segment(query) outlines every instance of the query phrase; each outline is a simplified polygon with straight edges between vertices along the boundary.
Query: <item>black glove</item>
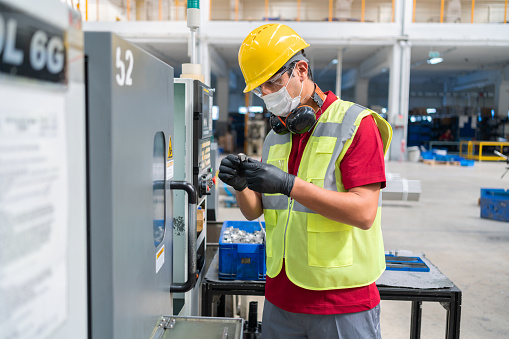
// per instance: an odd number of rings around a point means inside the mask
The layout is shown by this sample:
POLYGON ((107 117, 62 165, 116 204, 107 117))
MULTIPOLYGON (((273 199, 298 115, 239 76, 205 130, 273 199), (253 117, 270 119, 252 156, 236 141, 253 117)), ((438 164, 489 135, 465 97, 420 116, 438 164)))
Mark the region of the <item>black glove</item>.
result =
POLYGON ((222 181, 228 185, 232 186, 235 190, 240 191, 244 190, 247 186, 246 180, 244 176, 239 175, 241 161, 237 155, 230 154, 222 160, 219 168, 219 172, 218 176, 222 181))
POLYGON ((275 166, 248 158, 247 161, 241 162, 241 173, 245 176, 249 189, 261 193, 281 193, 289 196, 295 181, 295 176, 285 172, 275 166))

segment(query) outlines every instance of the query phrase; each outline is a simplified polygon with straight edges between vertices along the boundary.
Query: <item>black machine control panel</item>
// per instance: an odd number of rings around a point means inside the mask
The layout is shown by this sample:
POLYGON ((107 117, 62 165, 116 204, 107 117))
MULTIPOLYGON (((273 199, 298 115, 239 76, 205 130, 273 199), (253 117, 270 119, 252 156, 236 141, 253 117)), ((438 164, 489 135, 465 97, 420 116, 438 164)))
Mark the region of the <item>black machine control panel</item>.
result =
POLYGON ((211 166, 210 150, 210 146, 211 142, 210 138, 201 139, 198 145, 198 159, 198 174, 199 196, 210 195, 210 191, 213 184, 213 170, 211 166))
POLYGON ((194 115, 194 129, 193 134, 196 141, 198 142, 194 143, 193 156, 193 172, 194 170, 193 182, 198 191, 199 198, 209 194, 213 184, 213 170, 211 166, 210 149, 213 133, 212 117, 213 95, 214 90, 199 81, 195 80, 193 89, 194 95, 193 99, 194 115))

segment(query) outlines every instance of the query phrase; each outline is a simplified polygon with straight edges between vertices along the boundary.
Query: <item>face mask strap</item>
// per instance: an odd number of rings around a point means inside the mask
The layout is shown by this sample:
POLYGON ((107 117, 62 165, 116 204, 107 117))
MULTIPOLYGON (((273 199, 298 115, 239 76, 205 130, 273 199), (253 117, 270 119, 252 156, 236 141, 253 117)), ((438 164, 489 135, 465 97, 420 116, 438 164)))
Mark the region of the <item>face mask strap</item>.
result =
POLYGON ((301 85, 301 90, 298 96, 299 98, 301 96, 303 89, 303 83, 305 82, 302 82, 301 85))
POLYGON ((284 87, 286 88, 288 85, 290 81, 293 76, 294 71, 296 66, 296 65, 295 63, 293 70, 292 68, 292 72, 289 78, 289 79, 284 87))

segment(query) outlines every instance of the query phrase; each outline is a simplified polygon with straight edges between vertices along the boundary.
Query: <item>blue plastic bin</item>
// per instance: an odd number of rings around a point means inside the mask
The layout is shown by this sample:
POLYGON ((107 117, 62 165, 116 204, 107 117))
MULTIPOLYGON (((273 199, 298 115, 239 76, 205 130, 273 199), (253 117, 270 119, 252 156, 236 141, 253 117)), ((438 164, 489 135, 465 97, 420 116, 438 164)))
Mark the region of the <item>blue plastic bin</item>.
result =
MULTIPOLYGON (((265 249, 263 244, 231 243, 223 243, 223 234, 225 229, 231 226, 251 233, 261 230, 258 221, 225 221, 222 227, 219 240, 219 268, 218 273, 219 279, 228 280, 265 280, 266 271, 265 256, 265 249)), ((263 221, 262 225, 265 229, 265 224, 263 221)))
POLYGON ((504 221, 509 221, 509 192, 504 189, 497 189, 481 188, 481 197, 480 201, 481 205, 481 218, 491 219, 495 220, 504 221))
POLYGON ((423 159, 424 160, 433 160, 435 156, 434 155, 432 151, 423 151, 425 152, 421 152, 421 156, 423 159))
POLYGON ((461 167, 462 166, 470 166, 468 167, 474 166, 475 162, 474 160, 464 159, 460 160, 461 167))

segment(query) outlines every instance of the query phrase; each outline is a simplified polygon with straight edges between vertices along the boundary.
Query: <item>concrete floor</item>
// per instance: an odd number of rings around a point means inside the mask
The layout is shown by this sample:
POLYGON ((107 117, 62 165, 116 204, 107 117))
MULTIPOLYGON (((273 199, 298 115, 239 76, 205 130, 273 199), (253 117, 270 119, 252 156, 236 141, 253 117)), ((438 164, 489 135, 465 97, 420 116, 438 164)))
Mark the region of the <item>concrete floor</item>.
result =
MULTIPOLYGON (((501 162, 478 162, 472 167, 451 166, 404 162, 387 162, 385 171, 400 174, 402 178, 421 180, 422 192, 419 202, 383 201, 382 224, 386 249, 400 249, 422 252, 449 278, 463 291, 461 325, 461 338, 509 338, 509 223, 484 219, 480 219, 480 207, 478 203, 481 187, 496 188, 509 188, 509 174, 501 180, 506 165, 501 162)), ((382 301, 381 307, 382 311, 381 324, 383 338, 391 339, 408 338, 410 322, 410 302, 394 301, 382 301)), ((444 338, 446 310, 439 303, 423 303, 422 332, 422 339, 444 338)), ((218 220, 245 220, 237 208, 225 208, 221 205, 218 215, 218 220)))

